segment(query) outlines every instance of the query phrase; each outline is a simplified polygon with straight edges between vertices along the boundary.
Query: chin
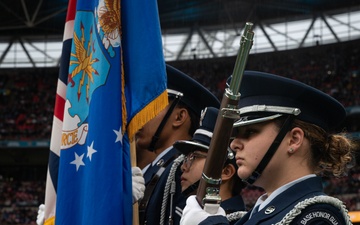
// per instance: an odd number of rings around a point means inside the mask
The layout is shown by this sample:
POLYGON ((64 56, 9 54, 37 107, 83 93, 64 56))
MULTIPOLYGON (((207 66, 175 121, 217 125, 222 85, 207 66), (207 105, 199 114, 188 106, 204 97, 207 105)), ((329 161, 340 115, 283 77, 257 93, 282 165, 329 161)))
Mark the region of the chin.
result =
POLYGON ((248 173, 244 173, 243 171, 239 171, 238 169, 237 174, 240 179, 246 179, 252 175, 248 173))

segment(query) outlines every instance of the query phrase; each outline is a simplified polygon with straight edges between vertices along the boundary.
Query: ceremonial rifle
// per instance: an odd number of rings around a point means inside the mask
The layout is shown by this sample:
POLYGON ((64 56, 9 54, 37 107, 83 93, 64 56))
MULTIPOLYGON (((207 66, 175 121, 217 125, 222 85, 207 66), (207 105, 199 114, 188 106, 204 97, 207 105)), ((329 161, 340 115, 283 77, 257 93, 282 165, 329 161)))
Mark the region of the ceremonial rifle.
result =
POLYGON ((211 205, 215 204, 220 204, 221 199, 219 195, 219 190, 221 182, 221 174, 227 155, 227 148, 228 148, 234 122, 241 117, 238 108, 238 104, 240 99, 240 95, 239 91, 242 78, 249 53, 252 46, 254 34, 251 29, 252 29, 253 24, 248 21, 245 25, 244 31, 241 37, 240 46, 236 60, 230 84, 225 90, 220 107, 215 126, 212 139, 210 143, 209 149, 196 197, 199 204, 203 206, 205 210, 211 213, 211 205))

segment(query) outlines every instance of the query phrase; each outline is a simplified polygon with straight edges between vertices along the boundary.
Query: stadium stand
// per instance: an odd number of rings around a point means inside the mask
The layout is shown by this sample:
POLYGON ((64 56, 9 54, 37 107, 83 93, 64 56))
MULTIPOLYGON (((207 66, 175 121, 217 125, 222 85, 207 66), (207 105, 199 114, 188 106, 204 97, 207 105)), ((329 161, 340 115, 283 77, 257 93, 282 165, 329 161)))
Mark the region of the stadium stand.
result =
MULTIPOLYGON (((38 204, 44 202, 44 197, 47 157, 47 147, 50 137, 57 80, 58 68, 42 69, 6 69, 0 70, 0 198, 0 224, 35 224, 38 204)), ((285 76, 305 82, 331 95, 343 103, 345 107, 360 107, 360 56, 359 52, 360 40, 354 41, 281 52, 250 55, 247 65, 247 69, 269 72, 285 76)), ((225 81, 232 72, 235 57, 214 59, 168 62, 172 65, 187 73, 203 84, 221 99, 225 86, 225 81)), ((349 176, 339 179, 329 178, 324 180, 324 185, 328 194, 339 198, 344 201, 349 209, 353 211, 360 211, 360 167, 355 166, 349 176)), ((251 208, 262 190, 253 187, 249 187, 243 190, 243 195, 248 208, 251 208)), ((354 134, 359 131, 359 120, 354 120, 347 123, 346 127, 354 134)))
MULTIPOLYGON (((246 69, 251 70, 257 70, 277 74, 298 80, 315 87, 336 98, 346 107, 360 105, 360 90, 357 86, 360 81, 360 47, 360 40, 348 42, 328 45, 322 45, 294 50, 257 54, 251 54, 248 60, 246 69)), ((173 65, 193 77, 206 86, 220 98, 222 97, 226 79, 232 72, 235 60, 235 57, 228 58, 169 62, 173 65)))
MULTIPOLYGON (((339 100, 347 109, 360 107, 360 56, 359 52, 360 41, 354 41, 345 43, 312 47, 288 51, 249 55, 246 69, 251 70, 257 70, 277 74, 301 81, 317 88, 339 100)), ((235 58, 225 58, 227 59, 210 60, 184 61, 171 63, 175 66, 189 74, 204 84, 221 99, 225 86, 225 81, 232 72, 235 58)), ((358 155, 357 160, 357 165, 352 170, 349 176, 340 179, 330 178, 323 181, 326 188, 326 193, 339 198, 346 203, 350 211, 360 211, 360 193, 359 189, 360 175, 360 167, 359 166, 360 158, 358 155)), ((262 190, 254 187, 249 187, 243 190, 244 201, 249 209, 253 206, 259 195, 263 193, 262 190)), ((357 119, 345 122, 346 129, 352 134, 354 138, 360 141, 359 130, 360 132, 360 121, 358 115, 357 119)))

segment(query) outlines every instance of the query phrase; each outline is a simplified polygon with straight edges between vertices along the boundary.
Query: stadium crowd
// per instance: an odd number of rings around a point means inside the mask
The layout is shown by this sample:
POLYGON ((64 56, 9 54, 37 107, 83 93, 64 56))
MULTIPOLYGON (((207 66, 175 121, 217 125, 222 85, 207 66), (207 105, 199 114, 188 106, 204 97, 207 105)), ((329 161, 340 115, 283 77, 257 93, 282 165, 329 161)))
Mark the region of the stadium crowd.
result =
MULTIPOLYGON (((346 107, 360 105, 360 56, 359 52, 360 40, 333 45, 319 46, 303 49, 271 53, 266 53, 250 55, 247 64, 247 70, 257 70, 281 75, 301 81, 315 87, 336 98, 346 107)), ((15 140, 50 140, 51 129, 57 81, 58 68, 45 69, 22 69, 0 70, 0 141, 15 140)), ((45 180, 20 181, 13 177, 0 177, 0 224, 35 224, 38 204, 44 202, 45 180)), ((201 59, 186 61, 168 62, 172 65, 190 75, 204 85, 221 99, 226 84, 226 80, 232 72, 235 60, 235 56, 229 58, 207 59, 201 59)), ((360 210, 360 167, 356 165, 349 176, 339 179, 328 178, 323 180, 328 194, 339 198, 345 202, 349 210, 360 210)), ((243 190, 244 199, 248 209, 252 207, 262 190, 249 186, 243 190)))
MULTIPOLYGON (((351 42, 322 46, 286 51, 257 54, 251 54, 248 59, 246 67, 247 70, 254 70, 276 74, 298 80, 321 90, 337 99, 346 107, 351 106, 360 105, 360 88, 358 88, 360 84, 360 41, 355 41, 351 42)), ((207 87, 221 99, 226 84, 226 80, 232 73, 236 58, 232 57, 230 58, 182 61, 172 62, 171 64, 193 77, 207 87)))
MULTIPOLYGON (((319 46, 303 49, 270 53, 254 54, 249 56, 246 69, 273 73, 298 80, 315 87, 334 97, 346 107, 360 105, 360 56, 359 41, 325 46, 319 46)), ((49 139, 51 131, 52 119, 56 90, 58 70, 54 68, 50 68, 33 70, 25 69, 0 70, 0 140, 22 140, 49 139)), ((235 57, 223 58, 170 62, 168 63, 183 71, 204 85, 221 99, 226 84, 226 80, 232 72, 235 61, 235 57)))
POLYGON ((53 112, 54 106, 57 81, 57 73, 58 69, 49 69, 22 69, 2 70, 0 73, 0 140, 35 140, 50 139, 53 112))
POLYGON ((0 178, 0 210, 1 208, 0 215, 0 224, 4 225, 9 224, 35 224, 36 217, 39 204, 44 202, 45 185, 45 181, 22 181, 4 178, 0 178))

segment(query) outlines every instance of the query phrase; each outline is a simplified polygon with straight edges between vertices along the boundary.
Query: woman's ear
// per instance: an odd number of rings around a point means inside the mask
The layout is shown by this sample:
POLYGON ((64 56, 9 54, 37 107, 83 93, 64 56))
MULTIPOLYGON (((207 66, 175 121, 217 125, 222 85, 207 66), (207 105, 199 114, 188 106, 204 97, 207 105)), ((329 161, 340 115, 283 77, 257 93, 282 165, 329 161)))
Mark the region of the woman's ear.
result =
POLYGON ((289 134, 290 139, 289 143, 289 147, 288 151, 289 153, 293 153, 297 151, 303 143, 304 139, 304 132, 301 128, 297 127, 296 127, 292 129, 289 134))
POLYGON ((235 174, 236 176, 236 172, 237 172, 234 166, 235 165, 229 164, 228 164, 223 168, 221 176, 222 181, 230 180, 235 174))

